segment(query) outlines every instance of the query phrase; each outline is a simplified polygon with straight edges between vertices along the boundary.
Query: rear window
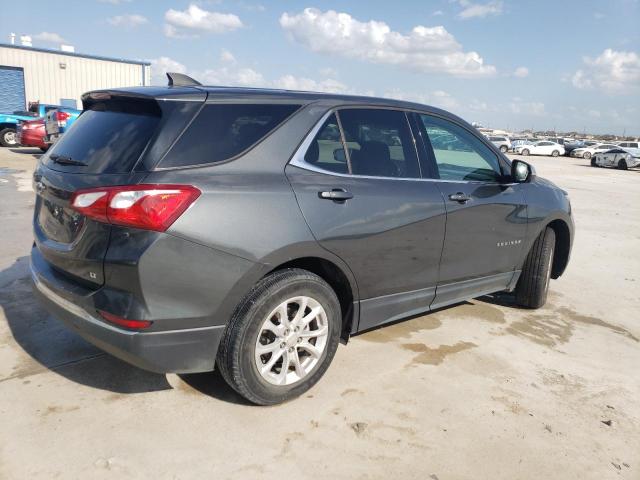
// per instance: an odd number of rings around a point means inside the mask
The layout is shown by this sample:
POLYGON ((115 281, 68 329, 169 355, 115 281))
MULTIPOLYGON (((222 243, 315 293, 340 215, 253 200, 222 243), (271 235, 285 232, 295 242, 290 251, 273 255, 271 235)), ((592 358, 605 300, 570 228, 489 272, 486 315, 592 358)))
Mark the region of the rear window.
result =
POLYGON ((69 131, 64 134, 51 150, 47 153, 45 161, 48 167, 58 170, 80 170, 84 173, 127 173, 131 171, 153 135, 160 120, 160 110, 141 106, 125 108, 121 105, 112 105, 98 104, 82 113, 75 121, 69 131), (55 157, 62 160, 54 161, 55 157))
POLYGON ((159 168, 178 167, 216 163, 231 159, 246 151, 260 141, 271 132, 298 109, 301 105, 281 104, 210 104, 206 105, 168 154, 160 163, 159 168))

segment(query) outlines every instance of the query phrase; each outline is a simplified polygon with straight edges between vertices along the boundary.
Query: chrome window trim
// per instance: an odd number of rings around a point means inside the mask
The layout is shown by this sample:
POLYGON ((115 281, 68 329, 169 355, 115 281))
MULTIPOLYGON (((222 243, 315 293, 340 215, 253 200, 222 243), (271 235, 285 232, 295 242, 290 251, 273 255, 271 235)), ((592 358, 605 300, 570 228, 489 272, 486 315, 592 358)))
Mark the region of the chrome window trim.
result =
MULTIPOLYGON (((403 181, 435 182, 440 183, 459 183, 485 185, 498 185, 505 186, 518 185, 513 183, 508 184, 497 182, 486 182, 474 180, 453 180, 429 178, 414 178, 392 177, 376 176, 345 174, 319 168, 307 162, 304 158, 308 149, 318 133, 328 118, 338 110, 352 107, 341 107, 330 109, 320 118, 301 143, 288 164, 305 170, 332 176, 357 179, 373 179, 403 181)), ((408 111, 403 109, 387 108, 404 112, 408 111)), ((365 106, 364 108, 377 108, 374 106, 365 106)), ((343 135, 341 129, 341 137, 343 135)))

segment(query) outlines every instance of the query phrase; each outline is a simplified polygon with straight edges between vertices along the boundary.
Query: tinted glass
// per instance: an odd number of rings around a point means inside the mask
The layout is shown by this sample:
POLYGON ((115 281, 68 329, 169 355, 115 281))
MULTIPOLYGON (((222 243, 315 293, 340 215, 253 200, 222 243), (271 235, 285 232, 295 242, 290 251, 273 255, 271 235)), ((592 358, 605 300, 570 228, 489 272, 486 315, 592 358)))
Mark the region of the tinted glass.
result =
POLYGON ((120 111, 109 111, 87 110, 78 117, 70 128, 47 154, 45 161, 49 168, 67 170, 81 170, 86 173, 125 173, 130 172, 151 138, 161 117, 155 115, 137 114, 120 111), (52 156, 69 157, 72 161, 86 164, 86 166, 64 166, 51 160, 52 156))
POLYGON ((300 107, 297 105, 248 104, 212 104, 206 105, 169 153, 158 166, 162 168, 215 163, 230 159, 242 153, 260 141, 300 107))
POLYGON ((448 180, 481 181, 487 181, 494 182, 500 179, 500 169, 498 159, 490 149, 478 138, 467 130, 453 123, 440 118, 427 115, 420 115, 433 149, 439 173, 440 178, 448 180))
POLYGON ((312 142, 305 155, 305 161, 311 165, 329 171, 339 173, 348 173, 348 167, 337 120, 335 114, 332 114, 325 122, 312 142))
POLYGON ((347 109, 339 111, 340 119, 349 151, 353 175, 408 178, 420 178, 420 173, 413 138, 404 112, 379 109, 347 109))

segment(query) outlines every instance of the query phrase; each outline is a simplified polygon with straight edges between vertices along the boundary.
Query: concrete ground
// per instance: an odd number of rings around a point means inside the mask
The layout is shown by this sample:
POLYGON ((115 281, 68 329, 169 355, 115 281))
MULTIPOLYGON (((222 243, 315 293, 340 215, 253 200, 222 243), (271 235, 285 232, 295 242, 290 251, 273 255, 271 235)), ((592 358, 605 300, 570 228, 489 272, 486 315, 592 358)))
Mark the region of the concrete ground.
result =
POLYGON ((144 372, 108 356, 61 326, 33 301, 27 274, 34 196, 30 184, 37 150, 0 148, 0 479, 200 478, 278 478, 294 475, 300 478, 355 479, 575 479, 640 478, 640 172, 596 169, 577 159, 528 157, 541 174, 569 191, 573 203, 577 233, 571 262, 564 276, 552 282, 549 303, 538 311, 521 310, 479 299, 353 338, 347 347, 342 346, 326 376, 306 396, 282 406, 262 408, 247 405, 225 385, 217 374, 166 376, 144 372))

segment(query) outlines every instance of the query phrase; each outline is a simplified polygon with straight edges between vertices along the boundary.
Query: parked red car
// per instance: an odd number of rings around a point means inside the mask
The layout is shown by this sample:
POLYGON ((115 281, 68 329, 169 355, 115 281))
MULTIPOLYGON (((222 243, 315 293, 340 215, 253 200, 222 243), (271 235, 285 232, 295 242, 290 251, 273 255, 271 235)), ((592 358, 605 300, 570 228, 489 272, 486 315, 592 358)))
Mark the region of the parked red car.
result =
POLYGON ((45 123, 43 118, 33 120, 20 122, 17 128, 17 144, 24 146, 28 146, 40 148, 42 151, 46 151, 50 147, 45 141, 45 123))

